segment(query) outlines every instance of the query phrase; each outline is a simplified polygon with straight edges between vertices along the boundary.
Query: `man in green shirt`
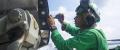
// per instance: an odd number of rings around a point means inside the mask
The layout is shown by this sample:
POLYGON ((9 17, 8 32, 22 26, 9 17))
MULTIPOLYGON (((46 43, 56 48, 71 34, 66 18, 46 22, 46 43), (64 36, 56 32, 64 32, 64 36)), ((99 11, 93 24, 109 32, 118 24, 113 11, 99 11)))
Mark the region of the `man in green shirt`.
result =
POLYGON ((99 22, 100 20, 99 16, 98 15, 93 8, 94 7, 90 5, 86 5, 89 7, 86 7, 82 6, 82 3, 81 5, 77 7, 76 12, 76 17, 74 18, 75 22, 75 27, 69 24, 64 22, 64 16, 65 15, 61 14, 56 15, 59 16, 58 19, 62 25, 62 30, 66 31, 67 32, 73 36, 73 37, 66 40, 63 39, 63 38, 58 31, 55 25, 55 22, 53 17, 51 16, 48 17, 48 22, 51 27, 52 36, 51 34, 51 36, 52 40, 57 48, 59 50, 74 50, 72 49, 81 50, 108 50, 107 41, 104 34, 102 30, 95 28, 96 26, 96 22, 99 22))

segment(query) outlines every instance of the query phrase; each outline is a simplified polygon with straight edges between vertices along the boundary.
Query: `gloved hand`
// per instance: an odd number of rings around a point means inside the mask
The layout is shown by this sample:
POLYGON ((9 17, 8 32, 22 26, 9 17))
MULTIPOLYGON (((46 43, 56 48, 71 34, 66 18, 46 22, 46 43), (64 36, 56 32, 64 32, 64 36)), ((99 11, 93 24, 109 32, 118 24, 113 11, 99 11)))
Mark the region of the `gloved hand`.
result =
POLYGON ((58 21, 62 24, 64 20, 64 14, 60 13, 56 15, 55 18, 59 20, 58 21))

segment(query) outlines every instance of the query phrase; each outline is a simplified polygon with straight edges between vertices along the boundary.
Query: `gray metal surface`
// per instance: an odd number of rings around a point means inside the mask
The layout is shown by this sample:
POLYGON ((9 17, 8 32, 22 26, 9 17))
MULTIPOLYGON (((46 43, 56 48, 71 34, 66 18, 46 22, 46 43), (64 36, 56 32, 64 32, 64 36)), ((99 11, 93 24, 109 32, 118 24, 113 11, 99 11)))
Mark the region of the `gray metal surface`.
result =
POLYGON ((2 35, 4 33, 6 25, 6 17, 1 17, 0 20, 0 35, 2 35))
POLYGON ((21 8, 25 9, 36 8, 38 5, 38 0, 0 0, 0 11, 12 9, 17 8, 21 8))

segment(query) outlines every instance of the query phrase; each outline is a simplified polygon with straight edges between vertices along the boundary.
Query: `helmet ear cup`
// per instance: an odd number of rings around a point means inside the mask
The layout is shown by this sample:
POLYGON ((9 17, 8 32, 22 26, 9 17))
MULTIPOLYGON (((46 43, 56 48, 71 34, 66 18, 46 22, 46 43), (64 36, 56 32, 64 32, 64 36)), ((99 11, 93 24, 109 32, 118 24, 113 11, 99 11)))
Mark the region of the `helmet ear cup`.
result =
POLYGON ((94 24, 95 22, 95 18, 93 16, 89 15, 86 17, 85 16, 85 21, 88 27, 89 26, 90 26, 94 24))

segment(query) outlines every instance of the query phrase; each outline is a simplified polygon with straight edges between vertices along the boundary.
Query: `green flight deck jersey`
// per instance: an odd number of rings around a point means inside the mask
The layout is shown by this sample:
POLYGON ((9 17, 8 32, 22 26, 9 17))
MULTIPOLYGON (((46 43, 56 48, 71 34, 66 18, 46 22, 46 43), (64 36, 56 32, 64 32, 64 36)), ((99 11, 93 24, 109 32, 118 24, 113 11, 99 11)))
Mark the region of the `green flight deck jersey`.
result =
POLYGON ((99 30, 95 28, 90 28, 83 30, 78 29, 80 28, 74 27, 71 25, 66 23, 64 24, 65 26, 65 31, 72 35, 73 37, 66 40, 64 40, 62 36, 60 34, 57 29, 53 30, 52 33, 51 37, 53 42, 54 42, 54 44, 57 48, 59 50, 73 50, 73 48, 77 50, 108 50, 107 40, 106 39, 104 34, 102 30, 99 30))

